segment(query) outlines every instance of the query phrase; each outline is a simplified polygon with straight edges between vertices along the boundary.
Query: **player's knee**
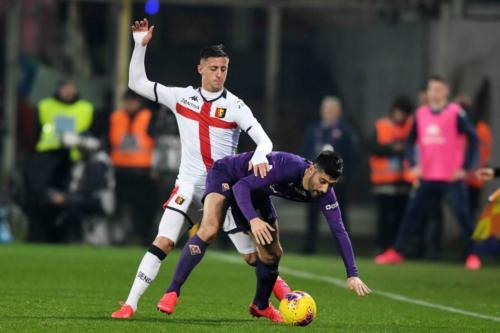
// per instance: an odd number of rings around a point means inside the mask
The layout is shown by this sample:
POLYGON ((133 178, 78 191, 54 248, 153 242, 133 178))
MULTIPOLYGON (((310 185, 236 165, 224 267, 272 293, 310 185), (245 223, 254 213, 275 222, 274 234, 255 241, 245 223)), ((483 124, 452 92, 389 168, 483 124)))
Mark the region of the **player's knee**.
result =
POLYGON ((260 254, 259 257, 260 260, 267 265, 275 264, 279 263, 282 254, 282 250, 281 249, 277 249, 279 250, 272 251, 265 253, 260 254))
POLYGON ((255 266, 257 261, 257 253, 255 252, 247 254, 241 254, 242 257, 248 265, 253 266, 255 266))
POLYGON ((211 243, 216 238, 218 230, 218 226, 215 224, 210 222, 208 223, 202 223, 197 233, 200 238, 207 243, 211 243))
POLYGON ((175 245, 173 241, 166 237, 162 236, 156 236, 158 237, 154 240, 153 245, 157 247, 162 250, 165 254, 167 254, 173 249, 174 245, 175 245))

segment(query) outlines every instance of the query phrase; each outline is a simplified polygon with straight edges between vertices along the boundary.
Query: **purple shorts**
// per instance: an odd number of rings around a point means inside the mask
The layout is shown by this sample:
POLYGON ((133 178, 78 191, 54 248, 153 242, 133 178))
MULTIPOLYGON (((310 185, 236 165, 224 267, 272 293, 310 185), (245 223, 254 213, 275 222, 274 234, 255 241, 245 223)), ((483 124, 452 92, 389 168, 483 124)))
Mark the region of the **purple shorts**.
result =
MULTIPOLYGON (((232 233, 242 231, 250 231, 251 229, 249 223, 242 213, 235 199, 232 190, 232 186, 239 180, 231 177, 222 164, 218 164, 217 161, 209 171, 206 180, 206 188, 204 197, 211 193, 218 193, 224 196, 228 200, 237 228, 227 232, 232 233)), ((273 225, 277 219, 277 215, 271 199, 269 195, 264 193, 252 193, 252 203, 260 218, 273 225)))

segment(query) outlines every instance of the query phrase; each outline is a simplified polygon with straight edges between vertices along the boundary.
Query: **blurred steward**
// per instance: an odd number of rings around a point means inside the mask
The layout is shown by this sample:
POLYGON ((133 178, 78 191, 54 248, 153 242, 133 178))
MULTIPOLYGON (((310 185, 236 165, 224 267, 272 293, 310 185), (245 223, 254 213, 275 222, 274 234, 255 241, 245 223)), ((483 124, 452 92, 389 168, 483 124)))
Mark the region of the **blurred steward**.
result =
POLYGON ((56 241, 50 237, 55 234, 51 232, 56 212, 47 211, 45 207, 48 203, 46 193, 49 188, 65 191, 69 183, 71 168, 74 162, 82 159, 78 149, 63 144, 62 140, 63 134, 72 134, 79 135, 89 133, 93 122, 94 107, 91 103, 79 97, 77 86, 73 80, 68 79, 62 81, 55 92, 54 96, 43 99, 38 104, 37 122, 36 126, 38 141, 35 148, 35 153, 27 161, 24 172, 24 181, 26 197, 25 206, 29 221, 28 241, 56 241))
POLYGON ((153 139, 148 132, 153 112, 143 106, 144 99, 129 89, 123 96, 123 106, 112 113, 110 119, 109 135, 111 160, 115 168, 116 180, 117 208, 118 217, 122 219, 130 215, 133 229, 133 235, 125 235, 131 240, 137 238, 142 244, 148 244, 154 229, 154 218, 157 211, 157 190, 151 175, 151 169, 154 145, 153 139), (126 214, 126 210, 130 210, 130 214, 126 214))
POLYGON ((402 219, 414 178, 408 163, 405 159, 406 142, 412 128, 413 122, 412 112, 413 106, 407 97, 403 96, 396 99, 391 106, 388 116, 378 119, 375 123, 375 132, 371 139, 371 153, 370 162, 372 189, 375 196, 377 213, 377 242, 379 248, 385 250, 394 243, 399 224, 402 219))
POLYGON ((413 169, 419 180, 419 186, 407 207, 394 246, 374 258, 377 264, 395 264, 403 262, 403 252, 416 226, 420 224, 426 213, 431 210, 447 196, 461 228, 466 257, 465 265, 467 269, 476 270, 481 266, 480 259, 474 252, 472 240, 472 219, 468 203, 467 191, 464 181, 467 171, 473 169, 477 146, 477 136, 473 127, 460 105, 448 102, 449 86, 445 79, 434 75, 429 79, 427 89, 428 104, 418 108, 415 117, 415 121, 408 142, 408 159, 413 167, 415 163, 414 146, 416 142, 419 154, 419 166, 413 169), (463 135, 467 136, 467 148, 464 147, 463 135))
MULTIPOLYGON (((338 195, 339 204, 342 208, 344 225, 348 228, 349 221, 348 220, 348 189, 349 181, 354 173, 359 155, 359 140, 358 136, 342 115, 343 112, 341 100, 337 97, 331 96, 325 96, 321 102, 320 111, 320 120, 314 123, 307 129, 305 139, 302 150, 305 157, 312 160, 322 151, 327 150, 333 150, 340 154, 344 161, 344 173, 342 179, 335 185, 335 190, 338 195)), ((318 230, 319 210, 315 203, 308 206, 307 233, 304 244, 302 249, 304 253, 314 253, 316 249, 316 245, 318 230)))

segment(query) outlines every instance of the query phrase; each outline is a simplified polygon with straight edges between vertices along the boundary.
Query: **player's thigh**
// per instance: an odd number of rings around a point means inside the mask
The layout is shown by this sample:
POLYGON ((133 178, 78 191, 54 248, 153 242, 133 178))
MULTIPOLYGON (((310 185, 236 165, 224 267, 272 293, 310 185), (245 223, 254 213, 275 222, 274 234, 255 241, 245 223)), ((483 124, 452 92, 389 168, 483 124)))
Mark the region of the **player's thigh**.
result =
POLYGON ((158 229, 158 237, 164 237, 170 240, 175 244, 181 235, 185 232, 192 222, 187 214, 189 208, 193 200, 194 192, 194 186, 188 183, 177 183, 168 201, 164 205, 164 211, 158 229))

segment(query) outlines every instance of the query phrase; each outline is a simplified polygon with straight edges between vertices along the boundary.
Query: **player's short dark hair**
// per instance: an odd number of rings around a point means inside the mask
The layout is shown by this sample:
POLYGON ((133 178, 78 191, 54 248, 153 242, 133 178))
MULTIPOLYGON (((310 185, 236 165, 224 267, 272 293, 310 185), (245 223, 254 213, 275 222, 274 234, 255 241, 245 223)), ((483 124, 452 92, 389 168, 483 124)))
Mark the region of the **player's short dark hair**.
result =
POLYGON ((325 150, 320 153, 314 160, 313 162, 316 167, 317 168, 324 171, 328 175, 335 179, 337 179, 341 177, 343 173, 343 160, 339 154, 333 151, 329 150, 325 150))
POLYGON ((448 85, 448 83, 446 79, 442 76, 440 75, 434 74, 430 76, 428 80, 428 83, 432 81, 437 81, 442 83, 446 85, 448 85))
POLYGON ((218 44, 214 45, 211 45, 206 47, 201 50, 200 55, 200 60, 206 60, 207 58, 214 57, 224 57, 229 58, 229 56, 224 45, 222 44, 218 44))

